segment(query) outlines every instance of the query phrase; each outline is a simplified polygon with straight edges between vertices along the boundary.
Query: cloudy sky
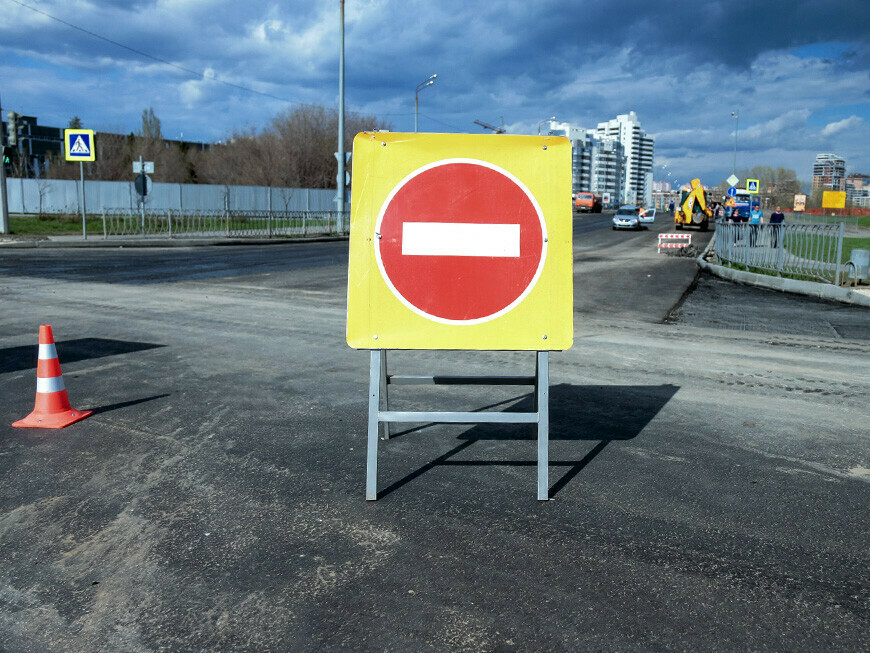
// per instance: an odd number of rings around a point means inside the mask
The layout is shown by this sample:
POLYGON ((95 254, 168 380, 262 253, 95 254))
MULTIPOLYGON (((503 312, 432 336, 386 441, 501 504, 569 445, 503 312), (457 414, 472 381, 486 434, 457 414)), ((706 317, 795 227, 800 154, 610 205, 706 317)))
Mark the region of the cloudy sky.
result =
MULTIPOLYGON (((714 185, 732 172, 737 130, 737 169, 761 165, 789 167, 808 182, 816 153, 833 152, 846 158, 848 171, 870 174, 870 2, 866 0, 768 0, 763 1, 613 0, 345 0, 346 108, 387 119, 396 131, 414 130, 414 88, 435 72, 437 83, 420 92, 419 131, 481 133, 474 120, 505 126, 509 133, 530 134, 549 116, 587 128, 633 109, 647 132, 656 138, 654 178, 684 183, 694 176, 714 185)), ((154 107, 166 137, 215 142, 239 128, 261 128, 277 113, 304 104, 338 105, 339 0, 227 1, 215 0, 0 0, 0 95, 4 109, 38 117, 40 124, 63 127, 76 114, 88 128, 125 133, 139 129, 144 108, 154 107)))

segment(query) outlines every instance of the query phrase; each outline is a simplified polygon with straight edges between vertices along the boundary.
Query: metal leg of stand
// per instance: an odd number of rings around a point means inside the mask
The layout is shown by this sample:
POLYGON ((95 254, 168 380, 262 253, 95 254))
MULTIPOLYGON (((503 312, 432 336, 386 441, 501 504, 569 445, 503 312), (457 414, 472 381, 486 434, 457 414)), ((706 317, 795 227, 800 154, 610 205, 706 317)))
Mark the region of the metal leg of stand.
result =
MULTIPOLYGON (((384 410, 389 412, 389 398, 387 362, 387 350, 380 350, 381 354, 380 365, 381 365, 380 380, 380 387, 384 402, 384 410)), ((390 439, 390 426, 389 422, 383 422, 384 432, 384 439, 390 439)))
POLYGON ((381 366, 381 354, 379 350, 371 350, 370 355, 369 409, 368 423, 367 459, 366 474, 366 499, 372 501, 377 500, 377 465, 380 398, 381 366))
POLYGON ((538 496, 538 500, 545 501, 549 499, 548 464, 549 424, 549 384, 548 351, 537 352, 536 377, 536 400, 538 416, 538 496))

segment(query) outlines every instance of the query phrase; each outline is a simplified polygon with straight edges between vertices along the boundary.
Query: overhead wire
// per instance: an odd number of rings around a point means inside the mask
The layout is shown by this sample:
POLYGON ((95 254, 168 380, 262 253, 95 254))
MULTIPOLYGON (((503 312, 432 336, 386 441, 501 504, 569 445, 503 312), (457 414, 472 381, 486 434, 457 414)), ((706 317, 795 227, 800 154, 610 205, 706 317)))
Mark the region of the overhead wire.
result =
MULTIPOLYGON (((20 0, 8 0, 13 3, 80 32, 140 56, 181 71, 195 78, 211 81, 220 84, 250 93, 290 104, 312 107, 317 106, 312 104, 289 99, 224 80, 216 76, 207 75, 203 72, 197 71, 122 43, 53 15, 20 0)), ((432 121, 458 132, 468 131, 458 127, 444 122, 424 114, 420 114, 432 121)), ((399 116, 406 117, 414 114, 408 113, 372 113, 376 116, 399 116)))
POLYGON ((9 1, 71 28, 141 56, 182 71, 195 77, 204 79, 283 102, 299 104, 303 103, 256 90, 248 87, 223 80, 217 77, 213 77, 150 54, 141 50, 134 48, 67 21, 19 0, 9 0, 9 1))

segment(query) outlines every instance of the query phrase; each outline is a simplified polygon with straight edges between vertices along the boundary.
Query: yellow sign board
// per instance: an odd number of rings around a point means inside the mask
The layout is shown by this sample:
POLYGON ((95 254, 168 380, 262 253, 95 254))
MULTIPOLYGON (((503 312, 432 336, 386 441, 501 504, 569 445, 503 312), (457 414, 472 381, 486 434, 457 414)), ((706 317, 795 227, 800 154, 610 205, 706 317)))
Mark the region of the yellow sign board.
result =
POLYGON ((746 179, 746 186, 747 192, 752 193, 759 193, 759 189, 760 183, 758 179, 746 179))
POLYGON ((822 208, 845 208, 846 197, 846 193, 842 191, 823 191, 822 208))
POLYGON ((358 134, 354 140, 348 296, 347 341, 351 347, 365 349, 565 350, 573 344, 573 270, 570 142, 565 137, 370 132, 358 134))
POLYGON ((94 130, 78 129, 64 129, 65 155, 66 161, 94 161, 95 157, 94 134, 94 130))

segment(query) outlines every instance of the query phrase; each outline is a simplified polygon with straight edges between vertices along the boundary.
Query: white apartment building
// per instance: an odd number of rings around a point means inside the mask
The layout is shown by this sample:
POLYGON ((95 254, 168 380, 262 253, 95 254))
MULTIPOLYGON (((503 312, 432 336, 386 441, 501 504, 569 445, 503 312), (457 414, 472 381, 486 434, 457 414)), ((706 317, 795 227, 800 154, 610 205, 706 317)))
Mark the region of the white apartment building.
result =
POLYGON ((652 179, 654 140, 643 131, 635 111, 626 114, 618 115, 615 119, 600 123, 594 130, 575 127, 566 122, 550 121, 547 134, 567 136, 573 144, 572 187, 574 192, 589 191, 603 195, 607 194, 620 204, 635 203, 651 205, 653 196, 652 179))
POLYGON ((652 203, 652 176, 654 148, 654 139, 646 134, 642 129, 636 113, 632 111, 627 114, 621 114, 610 121, 599 123, 595 132, 599 139, 615 139, 622 147, 625 158, 625 165, 623 170, 621 202, 649 205, 652 203))
POLYGON ((625 161, 623 149, 618 140, 609 137, 603 138, 598 137, 595 131, 572 126, 570 123, 551 121, 546 134, 565 136, 572 142, 572 192, 592 192, 622 204, 625 161))

